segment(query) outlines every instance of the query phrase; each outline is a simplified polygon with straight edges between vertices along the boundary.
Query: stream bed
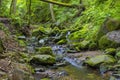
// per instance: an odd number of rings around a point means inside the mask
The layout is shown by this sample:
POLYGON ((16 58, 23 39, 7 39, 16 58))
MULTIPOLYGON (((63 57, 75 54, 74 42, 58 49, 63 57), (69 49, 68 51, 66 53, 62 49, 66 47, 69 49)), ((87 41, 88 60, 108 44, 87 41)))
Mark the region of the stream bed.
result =
POLYGON ((58 68, 58 70, 63 70, 67 71, 69 75, 58 80, 108 80, 104 78, 102 78, 102 77, 98 72, 98 71, 91 69, 90 69, 86 67, 78 68, 74 66, 70 65, 67 66, 58 68))
POLYGON ((78 52, 80 53, 73 51, 72 52, 74 53, 68 53, 67 50, 68 49, 66 45, 50 45, 52 48, 53 52, 56 56, 56 65, 58 65, 62 63, 67 62, 67 66, 66 64, 63 66, 57 66, 57 68, 52 68, 48 66, 45 70, 43 70, 44 68, 40 66, 41 67, 37 67, 38 70, 36 74, 35 75, 35 80, 41 80, 43 78, 49 78, 51 80, 110 80, 105 77, 103 78, 104 77, 100 74, 99 70, 91 68, 84 66, 83 67, 83 62, 88 56, 91 57, 95 57, 93 56, 98 55, 102 53, 99 51, 94 51, 78 52), (42 69, 42 72, 39 72, 39 70, 41 71, 42 69))

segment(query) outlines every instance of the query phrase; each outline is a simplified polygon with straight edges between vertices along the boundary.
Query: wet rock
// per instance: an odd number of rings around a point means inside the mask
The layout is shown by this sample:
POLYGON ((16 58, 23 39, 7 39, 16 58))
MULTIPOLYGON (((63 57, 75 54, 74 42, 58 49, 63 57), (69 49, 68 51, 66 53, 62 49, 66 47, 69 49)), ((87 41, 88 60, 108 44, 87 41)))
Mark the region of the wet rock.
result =
POLYGON ((59 67, 66 66, 68 64, 64 61, 63 63, 57 63, 53 66, 59 67))
POLYGON ((34 74, 35 80, 42 80, 40 79, 45 78, 49 77, 48 73, 42 72, 38 72, 40 73, 36 73, 35 76, 34 74))
POLYGON ((96 66, 102 63, 115 63, 116 62, 115 58, 109 55, 99 55, 95 57, 93 57, 85 61, 85 63, 89 65, 90 66, 96 66))
POLYGON ((26 37, 24 36, 18 36, 18 39, 21 40, 26 40, 26 37))
POLYGON ((105 35, 109 38, 108 39, 117 43, 120 43, 120 30, 116 31, 113 31, 106 34, 108 35, 105 35))
POLYGON ((68 76, 68 73, 65 71, 60 71, 62 72, 58 72, 58 74, 60 77, 64 76, 68 76))
POLYGON ((35 68, 35 70, 36 74, 38 72, 45 72, 45 69, 43 68, 35 68))
POLYGON ((101 74, 104 75, 104 73, 105 73, 109 70, 109 66, 111 66, 105 63, 101 63, 103 64, 100 64, 99 69, 101 74))
POLYGON ((41 65, 52 65, 56 62, 55 57, 48 55, 35 55, 34 57, 33 55, 29 62, 32 64, 41 65))

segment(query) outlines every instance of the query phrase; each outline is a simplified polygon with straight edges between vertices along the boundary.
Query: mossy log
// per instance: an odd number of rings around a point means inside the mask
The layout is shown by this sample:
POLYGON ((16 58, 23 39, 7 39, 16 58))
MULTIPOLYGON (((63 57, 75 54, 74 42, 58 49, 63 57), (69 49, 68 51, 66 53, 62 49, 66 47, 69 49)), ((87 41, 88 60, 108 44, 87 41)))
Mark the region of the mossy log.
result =
POLYGON ((60 2, 49 0, 39 0, 41 1, 49 3, 58 5, 66 7, 75 8, 81 7, 82 8, 85 6, 81 4, 80 5, 70 4, 60 2))

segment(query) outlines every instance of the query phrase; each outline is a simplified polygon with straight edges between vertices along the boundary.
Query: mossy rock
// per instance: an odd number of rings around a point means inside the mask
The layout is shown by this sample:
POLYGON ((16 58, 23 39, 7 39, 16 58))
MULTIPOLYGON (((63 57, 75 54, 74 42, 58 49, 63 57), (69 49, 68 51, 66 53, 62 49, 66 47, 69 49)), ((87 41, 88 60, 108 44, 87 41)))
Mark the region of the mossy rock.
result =
POLYGON ((107 36, 106 35, 102 37, 101 37, 99 41, 99 47, 100 49, 104 49, 113 47, 116 48, 114 47, 119 47, 120 44, 114 41, 109 40, 107 36))
POLYGON ((97 48, 97 44, 95 42, 91 42, 93 43, 90 43, 88 47, 89 47, 89 50, 96 50, 97 48))
POLYGON ((109 48, 105 50, 105 53, 111 55, 115 55, 116 51, 116 49, 114 48, 109 48))
POLYGON ((107 18, 104 22, 102 26, 100 28, 97 34, 97 39, 99 39, 104 35, 109 32, 116 30, 119 30, 120 28, 120 21, 118 20, 113 19, 111 18, 107 18))
POLYGON ((36 50, 37 52, 35 53, 40 54, 45 54, 49 55, 54 56, 53 52, 51 47, 42 47, 40 48, 36 48, 36 50))
POLYGON ((94 66, 92 67, 97 66, 102 63, 115 63, 116 62, 115 58, 110 55, 99 55, 95 57, 93 57, 85 61, 85 63, 89 65, 90 66, 94 66))
POLYGON ((36 36, 37 37, 41 35, 46 34, 45 28, 41 26, 40 27, 33 30, 32 32, 32 36, 36 36))
POLYGON ((85 34, 83 30, 83 33, 82 30, 81 30, 74 32, 70 34, 68 38, 70 39, 70 41, 74 42, 78 42, 84 39, 85 38, 85 34))
POLYGON ((67 42, 67 40, 65 39, 63 39, 57 42, 58 45, 66 44, 67 42))
POLYGON ((73 44, 76 48, 81 50, 81 49, 85 50, 83 49, 88 49, 88 44, 89 46, 90 41, 87 41, 85 40, 79 43, 75 43, 73 44))
POLYGON ((29 62, 32 64, 41 65, 51 65, 55 63, 56 62, 55 57, 48 55, 35 55, 34 57, 33 55, 29 62))

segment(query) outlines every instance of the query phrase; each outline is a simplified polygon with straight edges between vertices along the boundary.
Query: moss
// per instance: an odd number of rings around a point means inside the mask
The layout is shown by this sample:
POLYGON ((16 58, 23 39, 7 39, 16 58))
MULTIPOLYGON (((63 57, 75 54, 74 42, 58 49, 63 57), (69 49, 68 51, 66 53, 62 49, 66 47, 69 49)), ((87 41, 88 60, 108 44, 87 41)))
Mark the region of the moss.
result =
POLYGON ((117 43, 108 39, 106 35, 102 37, 101 37, 99 41, 99 47, 100 49, 104 49, 114 47, 118 47, 119 45, 119 43, 117 43))
POLYGON ((27 46, 27 43, 23 40, 18 40, 19 45, 23 47, 27 46))
POLYGON ((50 35, 55 36, 55 35, 60 33, 60 29, 58 27, 54 27, 51 33, 50 34, 50 35))
POLYGON ((97 44, 94 42, 93 42, 89 44, 89 50, 93 50, 97 49, 97 44))
POLYGON ((40 79, 43 80, 51 80, 48 78, 42 78, 44 79, 40 79))
POLYGON ((37 54, 46 54, 54 56, 53 52, 51 47, 42 47, 40 48, 36 48, 37 54))
POLYGON ((37 37, 42 35, 45 34, 46 34, 45 28, 41 26, 40 27, 35 29, 32 31, 32 35, 37 37))
POLYGON ((32 64, 34 64, 41 65, 39 64, 44 65, 51 65, 55 63, 56 62, 55 57, 48 55, 35 55, 34 57, 33 55, 29 62, 32 64))
POLYGON ((109 48, 105 50, 105 53, 111 55, 115 55, 116 51, 116 49, 114 48, 109 48))
POLYGON ((88 49, 89 41, 83 40, 85 41, 83 41, 76 45, 80 48, 78 49, 88 49))
POLYGON ((102 63, 115 63, 116 62, 115 58, 109 55, 98 55, 98 56, 91 58, 85 61, 85 63, 89 65, 90 66, 97 66, 102 63))
POLYGON ((116 57, 119 59, 120 57, 120 51, 116 53, 116 57))
POLYGON ((120 29, 120 21, 118 20, 114 20, 116 19, 109 18, 107 22, 106 20, 106 24, 105 24, 108 31, 110 32, 111 31, 120 29))
POLYGON ((67 43, 66 39, 63 39, 57 42, 58 45, 66 44, 67 43))
POLYGON ((97 34, 97 39, 100 39, 102 36, 111 31, 118 30, 120 29, 120 21, 118 20, 113 19, 111 18, 107 18, 104 22, 103 24, 100 28, 97 34))

